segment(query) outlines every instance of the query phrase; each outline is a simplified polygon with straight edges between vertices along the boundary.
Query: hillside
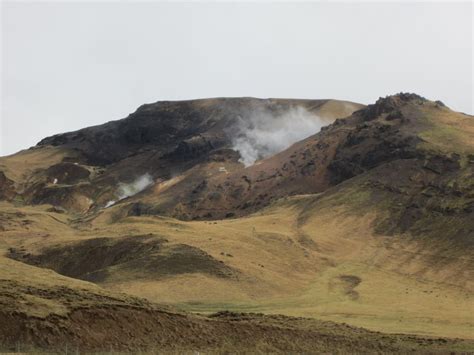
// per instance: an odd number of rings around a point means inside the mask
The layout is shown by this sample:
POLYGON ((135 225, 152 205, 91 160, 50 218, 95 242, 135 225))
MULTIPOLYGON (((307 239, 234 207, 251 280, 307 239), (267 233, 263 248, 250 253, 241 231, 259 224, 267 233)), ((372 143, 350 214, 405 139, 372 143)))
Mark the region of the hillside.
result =
POLYGON ((135 112, 124 119, 89 128, 45 138, 37 146, 14 155, 0 159, 0 179, 4 179, 8 190, 0 193, 10 200, 15 197, 29 204, 49 203, 76 213, 95 212, 111 201, 116 201, 126 196, 119 191, 122 184, 131 184, 145 176, 151 181, 168 184, 176 177, 192 173, 203 165, 214 163, 232 170, 244 167, 234 148, 243 144, 242 151, 251 149, 256 158, 270 154, 276 149, 283 149, 287 146, 275 146, 271 141, 259 146, 251 134, 275 130, 275 135, 287 128, 290 123, 300 122, 299 129, 292 137, 293 142, 301 136, 307 136, 338 117, 348 115, 362 106, 351 102, 331 100, 303 100, 234 98, 169 102, 160 102, 141 106, 135 112))
POLYGON ((355 346, 363 352, 397 352, 418 351, 422 353, 443 352, 450 350, 464 350, 472 348, 474 342, 441 338, 427 338, 402 335, 384 335, 358 328, 305 318, 224 312, 208 315, 191 315, 121 294, 107 292, 94 285, 61 277, 54 273, 1 258, 2 278, 0 285, 0 324, 1 344, 0 351, 35 352, 47 350, 61 353, 87 351, 128 352, 132 351, 187 352, 196 350, 210 352, 244 351, 272 353, 328 351, 338 350, 344 352, 350 351, 355 346), (27 273, 30 277, 21 277, 21 273, 27 273))
MULTIPOLYGON (((468 199, 463 201, 468 207, 473 201, 463 193, 473 190, 469 181, 472 173, 473 139, 472 117, 453 112, 440 104, 431 102, 415 95, 402 94, 379 100, 376 104, 356 112, 352 116, 338 120, 319 133, 297 143, 280 153, 262 160, 246 169, 229 169, 227 174, 204 175, 203 171, 218 171, 216 163, 207 163, 194 168, 191 173, 176 177, 176 182, 164 192, 158 189, 155 193, 151 192, 145 197, 140 196, 138 205, 134 205, 128 214, 166 214, 183 219, 211 219, 245 215, 253 212, 280 198, 293 195, 319 193, 346 180, 373 170, 395 172, 399 171, 393 164, 403 164, 406 179, 414 181, 408 194, 412 196, 423 191, 427 194, 450 194, 457 202, 459 195, 468 199), (405 167, 414 172, 422 172, 423 176, 411 177, 405 167), (430 192, 425 192, 432 185, 430 192)), ((399 188, 401 175, 389 180, 374 182, 399 188)), ((422 198, 421 205, 430 198, 422 198)))
MULTIPOLYGON (((126 119, 44 139, 38 146, 0 159, 0 277, 3 281, 0 300, 7 308, 0 316, 19 327, 0 329, 5 339, 19 338, 39 348, 68 343, 89 349, 107 348, 128 349, 247 349, 251 351, 299 351, 337 349, 344 353, 356 346, 361 352, 450 351, 474 350, 474 306, 474 118, 414 94, 396 94, 366 106, 335 100, 215 99, 180 102, 161 102, 143 106, 126 119), (105 319, 104 312, 122 326, 102 336, 114 336, 105 340, 80 330, 93 319, 105 319), (146 317, 147 330, 133 322, 146 317), (50 344, 44 343, 46 328, 51 328, 50 344), (12 302, 12 293, 18 293, 23 301, 12 302), (75 329, 74 342, 64 329, 75 329), (295 126, 289 140, 282 134, 295 126), (262 131, 273 138, 262 141, 262 131), (180 344, 176 334, 189 340, 180 344), (209 316, 224 310, 235 312, 209 316), (160 337, 152 330, 161 327, 160 337)), ((105 320, 92 322, 99 329, 110 326, 105 320)))

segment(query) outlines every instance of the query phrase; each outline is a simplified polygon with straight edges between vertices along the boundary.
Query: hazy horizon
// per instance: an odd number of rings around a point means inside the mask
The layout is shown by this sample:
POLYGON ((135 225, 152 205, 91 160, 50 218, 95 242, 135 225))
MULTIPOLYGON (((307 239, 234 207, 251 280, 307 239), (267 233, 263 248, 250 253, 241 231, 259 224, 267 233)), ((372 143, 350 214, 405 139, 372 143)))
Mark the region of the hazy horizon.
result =
POLYGON ((406 2, 394 3, 245 3, 95 2, 24 2, 2 1, 1 83, 2 95, 0 156, 30 147, 46 136, 99 124, 125 117, 142 104, 164 100, 182 100, 215 97, 237 97, 323 99, 337 99, 369 104, 384 96, 401 92, 414 92, 432 100, 440 100, 454 110, 473 114, 472 63, 472 3, 410 3, 406 2))

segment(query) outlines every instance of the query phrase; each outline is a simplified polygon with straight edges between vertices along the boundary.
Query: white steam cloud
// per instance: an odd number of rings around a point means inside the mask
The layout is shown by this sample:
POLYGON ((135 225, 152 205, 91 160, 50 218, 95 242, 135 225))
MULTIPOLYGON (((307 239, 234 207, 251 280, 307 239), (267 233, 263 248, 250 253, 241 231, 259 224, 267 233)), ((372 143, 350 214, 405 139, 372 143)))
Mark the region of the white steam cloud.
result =
POLYGON ((250 114, 248 118, 244 119, 240 116, 237 128, 237 134, 233 134, 233 149, 239 152, 241 156, 240 161, 246 166, 252 165, 255 161, 272 155, 282 151, 294 143, 319 132, 324 123, 318 116, 311 113, 302 107, 295 107, 283 113, 275 114, 267 110, 259 110, 250 114))
POLYGON ((153 179, 148 173, 141 176, 132 182, 127 184, 123 183, 120 183, 117 191, 118 199, 109 201, 107 203, 104 207, 107 208, 113 205, 119 201, 132 196, 142 191, 154 183, 153 179))
POLYGON ((144 190, 153 183, 153 178, 148 174, 146 174, 141 176, 135 180, 131 183, 127 184, 121 183, 119 186, 119 200, 126 199, 124 198, 130 197, 144 190))

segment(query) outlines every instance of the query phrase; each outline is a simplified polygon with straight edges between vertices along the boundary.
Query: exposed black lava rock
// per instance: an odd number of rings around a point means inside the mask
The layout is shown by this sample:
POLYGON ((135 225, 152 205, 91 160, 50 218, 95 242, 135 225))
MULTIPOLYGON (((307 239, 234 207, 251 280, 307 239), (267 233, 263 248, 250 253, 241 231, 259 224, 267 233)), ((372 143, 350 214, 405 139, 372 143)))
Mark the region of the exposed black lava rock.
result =
POLYGON ((415 135, 403 134, 396 125, 387 125, 377 121, 375 122, 369 122, 358 125, 348 134, 345 140, 338 147, 335 155, 332 161, 328 166, 328 170, 330 174, 332 183, 336 184, 376 167, 383 163, 387 163, 393 160, 402 159, 411 159, 420 156, 420 152, 416 149, 417 145, 421 140, 415 135))
POLYGON ((366 120, 372 120, 378 117, 382 114, 387 113, 391 113, 396 112, 403 105, 409 102, 413 102, 417 104, 422 104, 429 101, 423 97, 413 93, 398 93, 400 94, 384 97, 386 98, 379 98, 375 104, 370 105, 369 104, 367 108, 363 109, 362 108, 363 116, 366 120))
POLYGON ((280 113, 293 107, 297 104, 305 105, 312 109, 327 102, 327 100, 290 100, 239 98, 221 98, 213 99, 182 101, 164 101, 143 105, 125 119, 114 121, 101 125, 82 129, 78 131, 55 135, 44 139, 37 144, 40 146, 47 145, 68 147, 75 150, 82 155, 88 164, 106 166, 145 151, 153 151, 156 156, 169 155, 183 159, 193 159, 199 154, 216 148, 231 147, 231 138, 228 133, 233 131, 232 127, 242 120, 247 120, 256 110, 280 113))
POLYGON ((201 157, 205 157, 208 153, 216 149, 226 146, 226 144, 229 144, 229 140, 223 135, 215 134, 217 135, 198 135, 181 141, 173 151, 163 156, 163 158, 167 159, 184 160, 184 161, 194 159, 201 157))

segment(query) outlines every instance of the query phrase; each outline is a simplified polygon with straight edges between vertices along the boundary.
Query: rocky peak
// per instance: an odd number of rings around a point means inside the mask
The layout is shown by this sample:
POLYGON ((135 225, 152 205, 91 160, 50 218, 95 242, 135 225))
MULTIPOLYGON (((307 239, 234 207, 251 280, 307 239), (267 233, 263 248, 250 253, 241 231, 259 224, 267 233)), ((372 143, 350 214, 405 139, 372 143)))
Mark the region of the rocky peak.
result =
POLYGON ((369 105, 361 111, 365 120, 372 120, 378 117, 382 114, 395 114, 399 113, 401 108, 408 103, 412 103, 421 105, 428 101, 428 100, 421 96, 413 93, 400 93, 395 95, 387 96, 384 98, 380 97, 375 103, 376 104, 369 105))

